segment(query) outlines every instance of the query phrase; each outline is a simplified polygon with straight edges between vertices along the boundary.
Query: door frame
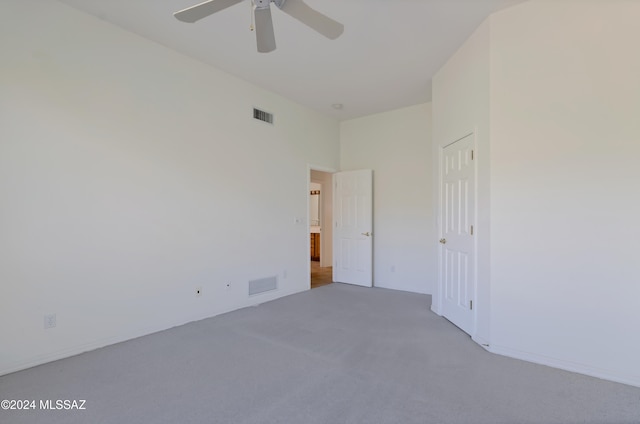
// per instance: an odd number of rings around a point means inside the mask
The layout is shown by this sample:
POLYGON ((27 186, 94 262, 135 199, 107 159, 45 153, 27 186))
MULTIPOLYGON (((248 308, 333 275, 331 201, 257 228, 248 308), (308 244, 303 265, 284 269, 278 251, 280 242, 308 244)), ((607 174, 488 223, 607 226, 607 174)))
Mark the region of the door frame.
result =
MULTIPOLYGON (((470 332, 470 336, 474 338, 477 331, 478 321, 478 309, 483 307, 478 300, 478 238, 477 234, 481 234, 482 229, 480 228, 478 210, 479 199, 478 182, 478 164, 477 159, 479 155, 478 148, 478 132, 476 127, 473 130, 465 132, 461 136, 455 137, 453 141, 445 144, 437 145, 438 153, 435 158, 438 162, 436 167, 437 177, 437 189, 436 191, 437 199, 435 203, 437 208, 436 215, 436 220, 438 235, 438 240, 433 240, 436 244, 443 236, 442 197, 443 175, 442 162, 445 148, 467 137, 472 136, 472 148, 475 154, 474 163, 474 181, 473 194, 475 199, 474 204, 474 232, 476 235, 473 239, 473 298, 474 306, 472 310, 472 323, 470 332)), ((444 292, 444 284, 442 264, 443 258, 443 250, 440 244, 438 245, 437 288, 438 294, 432 302, 431 310, 438 315, 442 316, 442 308, 444 292)))
MULTIPOLYGON (((308 163, 306 171, 306 248, 307 286, 310 290, 311 284, 311 262, 309 256, 309 240, 311 227, 310 218, 310 197, 311 171, 317 171, 332 174, 339 172, 335 169, 316 165, 308 163)), ((323 203, 321 204, 320 217, 321 227, 326 224, 326 220, 323 203)), ((321 247, 320 252, 320 264, 323 265, 323 256, 322 252, 323 248, 323 236, 321 231, 320 242, 321 247)), ((325 198, 321 194, 320 201, 325 198)))

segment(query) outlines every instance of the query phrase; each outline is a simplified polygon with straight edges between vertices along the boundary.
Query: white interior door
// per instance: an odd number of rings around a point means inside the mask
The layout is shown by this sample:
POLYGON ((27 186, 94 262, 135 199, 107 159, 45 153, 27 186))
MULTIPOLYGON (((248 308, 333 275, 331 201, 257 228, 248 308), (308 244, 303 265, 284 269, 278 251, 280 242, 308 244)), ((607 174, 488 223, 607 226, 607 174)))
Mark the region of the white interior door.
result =
POLYGON ((351 171, 335 173, 333 177, 334 191, 334 229, 333 240, 334 252, 333 281, 371 287, 373 282, 372 275, 373 215, 372 170, 351 171))
POLYGON ((441 234, 440 293, 442 304, 442 315, 468 334, 472 334, 474 323, 473 303, 475 292, 475 244, 473 239, 475 215, 475 161, 473 149, 474 135, 472 134, 443 148, 441 168, 441 234))

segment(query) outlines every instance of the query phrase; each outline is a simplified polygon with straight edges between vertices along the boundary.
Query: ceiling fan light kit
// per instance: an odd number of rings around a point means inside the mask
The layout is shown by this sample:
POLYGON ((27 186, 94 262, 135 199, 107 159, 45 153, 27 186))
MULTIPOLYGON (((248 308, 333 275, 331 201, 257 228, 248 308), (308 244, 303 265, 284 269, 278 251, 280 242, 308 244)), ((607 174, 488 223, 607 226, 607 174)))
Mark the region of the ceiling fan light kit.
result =
MULTIPOLYGON (((343 25, 310 7, 302 0, 251 0, 253 7, 257 47, 258 52, 266 53, 275 50, 276 44, 270 6, 273 2, 279 9, 329 39, 337 39, 344 31, 343 25)), ((192 23, 239 3, 245 0, 209 0, 174 13, 175 18, 183 22, 192 23)))

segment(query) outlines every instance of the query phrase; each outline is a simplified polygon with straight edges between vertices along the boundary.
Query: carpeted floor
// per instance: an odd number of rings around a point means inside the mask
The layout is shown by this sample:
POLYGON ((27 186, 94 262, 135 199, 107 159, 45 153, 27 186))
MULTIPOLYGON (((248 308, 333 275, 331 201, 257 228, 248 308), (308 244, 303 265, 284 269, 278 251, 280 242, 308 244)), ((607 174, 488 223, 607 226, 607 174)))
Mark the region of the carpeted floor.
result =
POLYGON ((43 423, 52 424, 99 423, 208 423, 243 424, 290 423, 294 424, 389 423, 411 423, 496 424, 501 423, 640 424, 640 389, 489 354, 450 323, 429 311, 430 296, 374 288, 368 289, 336 283, 254 307, 215 317, 5 376, 0 377, 0 399, 86 400, 85 410, 0 411, 1 424, 43 423))

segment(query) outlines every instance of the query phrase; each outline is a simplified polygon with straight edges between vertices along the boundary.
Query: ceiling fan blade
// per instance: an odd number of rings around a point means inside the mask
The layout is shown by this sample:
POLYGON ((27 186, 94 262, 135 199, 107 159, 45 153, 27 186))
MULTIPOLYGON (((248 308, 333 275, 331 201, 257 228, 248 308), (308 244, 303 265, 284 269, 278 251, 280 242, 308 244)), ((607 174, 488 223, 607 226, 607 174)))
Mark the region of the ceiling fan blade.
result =
POLYGON ((330 39, 336 39, 344 32, 344 26, 340 23, 315 10, 309 6, 302 0, 284 0, 283 4, 276 1, 276 5, 281 4, 280 9, 285 13, 289 15, 318 32, 319 33, 330 39))
POLYGON ((174 13, 174 17, 181 21, 189 23, 193 23, 203 18, 241 2, 242 0, 209 0, 174 13))
POLYGON ((267 53, 276 49, 276 45, 271 12, 269 7, 263 8, 256 8, 254 12, 255 14, 255 23, 257 47, 258 52, 267 53))

